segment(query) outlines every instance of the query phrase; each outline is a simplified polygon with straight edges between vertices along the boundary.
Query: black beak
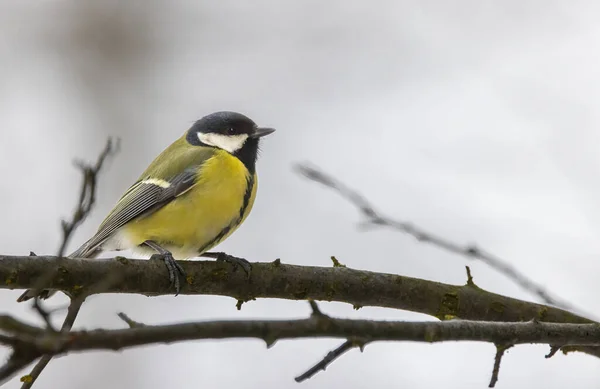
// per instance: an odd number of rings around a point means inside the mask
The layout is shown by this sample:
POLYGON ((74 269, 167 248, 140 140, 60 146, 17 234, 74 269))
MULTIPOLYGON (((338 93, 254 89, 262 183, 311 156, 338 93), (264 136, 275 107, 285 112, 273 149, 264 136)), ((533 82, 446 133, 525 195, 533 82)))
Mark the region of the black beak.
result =
POLYGON ((272 128, 256 128, 254 132, 251 136, 253 138, 259 138, 270 134, 276 131, 272 128))

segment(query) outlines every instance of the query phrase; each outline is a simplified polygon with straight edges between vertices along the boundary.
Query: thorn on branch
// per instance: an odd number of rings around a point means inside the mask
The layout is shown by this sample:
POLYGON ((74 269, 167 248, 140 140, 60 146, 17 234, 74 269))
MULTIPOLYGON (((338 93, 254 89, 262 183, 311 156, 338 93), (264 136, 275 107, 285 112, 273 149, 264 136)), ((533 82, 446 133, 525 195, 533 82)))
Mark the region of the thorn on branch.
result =
POLYGON ((333 263, 333 267, 336 268, 340 267, 345 268, 347 266, 338 261, 336 257, 334 256, 332 256, 330 257, 333 263))
POLYGON ((146 325, 140 322, 135 321, 123 312, 119 312, 121 313, 118 313, 118 317, 126 323, 129 327, 130 328, 137 328, 146 326, 146 325))
POLYGON ((546 355, 545 356, 546 359, 552 358, 561 348, 560 346, 550 346, 550 350, 548 354, 546 355))
POLYGON ((465 266, 467 275, 467 283, 466 285, 470 287, 478 288, 476 284, 474 283, 473 278, 471 272, 471 270, 469 266, 465 266))
POLYGON ((506 346, 502 345, 496 345, 496 352, 493 369, 492 376, 489 385, 490 388, 494 388, 498 380, 499 373, 500 369, 500 365, 505 352, 513 346, 511 345, 506 346))
POLYGON ((368 341, 360 338, 354 338, 353 340, 352 338, 353 346, 359 348, 360 352, 363 353, 365 348, 368 343, 368 341))
POLYGON ((273 347, 276 344, 277 340, 276 338, 266 337, 264 339, 267 349, 269 349, 273 347))

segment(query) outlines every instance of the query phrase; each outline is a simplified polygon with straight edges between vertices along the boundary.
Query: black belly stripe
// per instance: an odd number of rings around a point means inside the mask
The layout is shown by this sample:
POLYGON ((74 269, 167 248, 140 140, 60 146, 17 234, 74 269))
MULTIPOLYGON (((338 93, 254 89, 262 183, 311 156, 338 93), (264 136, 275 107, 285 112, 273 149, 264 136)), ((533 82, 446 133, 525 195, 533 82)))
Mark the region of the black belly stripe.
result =
POLYGON ((255 183, 254 175, 250 175, 247 180, 247 188, 243 199, 243 203, 240 209, 238 218, 234 220, 231 224, 222 229, 215 237, 204 245, 200 247, 198 251, 202 252, 213 245, 219 242, 225 236, 242 221, 244 215, 248 207, 252 193, 253 188, 255 183))
POLYGON ((252 193, 255 183, 254 174, 248 176, 247 181, 247 187, 246 191, 244 195, 242 207, 240 209, 239 216, 240 222, 243 217, 246 210, 247 210, 252 193))

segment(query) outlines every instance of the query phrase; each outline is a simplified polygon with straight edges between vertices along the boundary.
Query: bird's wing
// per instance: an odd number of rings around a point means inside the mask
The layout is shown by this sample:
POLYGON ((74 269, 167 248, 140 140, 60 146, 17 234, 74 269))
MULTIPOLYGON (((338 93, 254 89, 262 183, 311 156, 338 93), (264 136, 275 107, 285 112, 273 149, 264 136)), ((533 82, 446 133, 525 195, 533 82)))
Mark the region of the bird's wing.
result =
POLYGON ((193 168, 189 168, 169 179, 160 179, 148 178, 139 180, 124 194, 116 205, 99 227, 95 235, 69 256, 71 257, 86 257, 93 256, 99 247, 116 231, 132 220, 138 217, 150 214, 186 192, 194 186, 197 169, 197 167, 193 168))

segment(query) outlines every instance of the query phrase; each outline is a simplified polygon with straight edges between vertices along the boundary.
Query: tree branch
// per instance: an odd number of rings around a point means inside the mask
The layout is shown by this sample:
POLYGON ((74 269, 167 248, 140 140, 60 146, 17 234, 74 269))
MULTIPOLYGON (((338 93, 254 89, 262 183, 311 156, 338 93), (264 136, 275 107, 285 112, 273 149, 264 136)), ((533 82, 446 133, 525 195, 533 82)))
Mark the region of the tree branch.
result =
POLYGON ((376 226, 384 226, 412 236, 422 243, 427 243, 452 253, 483 262, 515 282, 524 289, 536 295, 546 303, 568 309, 573 309, 572 305, 563 300, 554 297, 543 287, 520 272, 508 262, 485 251, 473 245, 463 245, 438 236, 408 222, 395 219, 376 211, 372 204, 358 192, 352 189, 333 177, 314 167, 303 164, 296 164, 295 169, 298 173, 311 180, 329 188, 337 192, 359 209, 368 224, 376 226))
MULTIPOLYGON (((76 166, 80 169, 83 177, 80 190, 77 204, 70 221, 61 220, 62 234, 62 238, 57 256, 61 257, 65 255, 67 246, 73 234, 90 213, 95 205, 98 176, 107 159, 118 151, 119 146, 119 142, 114 143, 109 137, 103 150, 100 154, 95 164, 90 165, 80 161, 76 161, 76 166)), ((86 297, 80 293, 74 293, 69 295, 72 298, 67 313, 60 331, 68 332, 72 327, 86 297)), ((39 376, 51 360, 51 355, 44 355, 34 367, 32 371, 22 379, 23 383, 21 389, 30 389, 39 376)), ((46 323, 48 329, 53 329, 52 324, 47 313, 40 304, 40 295, 34 297, 34 307, 46 323)), ((47 274, 39 279, 37 285, 32 289, 39 290, 39 284, 45 284, 47 278, 56 273, 56 269, 50 269, 47 274)))
MULTIPOLYGON (((559 323, 595 323, 589 319, 561 309, 511 298, 466 285, 452 285, 397 275, 371 272, 339 267, 316 267, 287 265, 277 261, 270 263, 254 263, 249 280, 244 272, 233 272, 230 264, 211 261, 180 261, 188 276, 180 294, 200 294, 230 296, 237 300, 248 301, 258 298, 276 298, 292 300, 304 300, 308 299, 343 302, 358 306, 374 306, 400 309, 427 314, 443 320, 454 318, 473 320, 514 322, 532 320, 559 323)), ((94 261, 43 256, 0 256, 0 289, 26 288, 36 283, 37 279, 53 268, 59 270, 53 278, 48 280, 46 287, 70 292, 77 291, 83 293, 135 293, 152 296, 172 294, 161 262, 121 258, 94 261), (102 288, 87 291, 96 281, 114 278, 115 273, 119 275, 118 279, 102 288)), ((600 357, 600 348, 579 346, 575 349, 600 357)))
MULTIPOLYGON (((285 339, 324 338, 359 339, 363 342, 386 341, 412 341, 433 343, 451 341, 475 341, 514 345, 531 343, 575 345, 600 345, 600 324, 566 324, 531 321, 515 323, 507 323, 455 320, 440 322, 427 321, 421 322, 357 320, 333 318, 322 314, 312 314, 309 318, 297 320, 253 320, 197 322, 167 325, 137 325, 127 329, 56 332, 22 323, 9 316, 0 316, 0 342, 12 348, 15 354, 26 355, 29 360, 45 355, 56 356, 74 352, 97 350, 119 350, 144 345, 206 339, 248 338, 263 339, 267 345, 285 339)), ((497 353, 493 381, 497 378, 500 359, 506 347, 501 347, 497 353)), ((322 369, 330 361, 326 358, 325 364, 316 365, 322 369)), ((349 344, 341 351, 347 351, 354 344, 349 344)))
MULTIPOLYGON (((398 275, 372 272, 340 267, 322 267, 287 265, 278 261, 271 263, 253 263, 249 279, 243 272, 234 272, 227 262, 195 261, 180 261, 188 276, 180 294, 201 294, 229 296, 238 300, 249 301, 256 298, 278 298, 292 300, 304 300, 308 299, 343 302, 359 306, 374 306, 401 309, 432 315, 442 320, 452 317, 475 320, 504 321, 519 321, 536 319, 549 322, 588 323, 593 321, 561 309, 515 299, 465 285, 453 285, 398 275)), ((21 289, 30 287, 50 269, 59 269, 56 275, 49 279, 45 287, 64 291, 71 293, 84 291, 99 280, 110 278, 116 273, 120 279, 89 293, 135 293, 151 296, 172 294, 161 261, 122 258, 89 260, 81 259, 59 258, 52 256, 18 256, 0 255, 0 289, 21 289)))

